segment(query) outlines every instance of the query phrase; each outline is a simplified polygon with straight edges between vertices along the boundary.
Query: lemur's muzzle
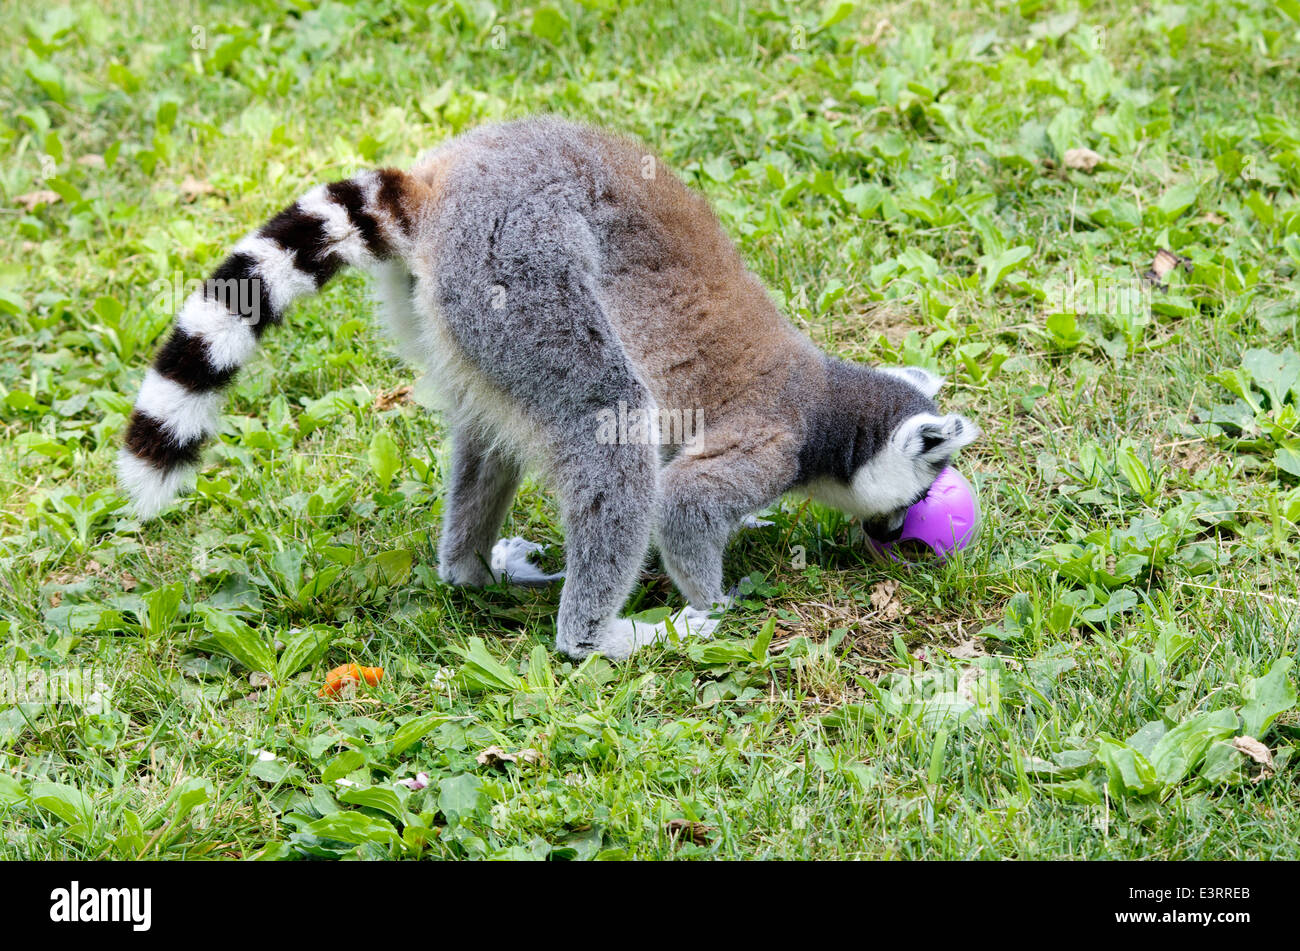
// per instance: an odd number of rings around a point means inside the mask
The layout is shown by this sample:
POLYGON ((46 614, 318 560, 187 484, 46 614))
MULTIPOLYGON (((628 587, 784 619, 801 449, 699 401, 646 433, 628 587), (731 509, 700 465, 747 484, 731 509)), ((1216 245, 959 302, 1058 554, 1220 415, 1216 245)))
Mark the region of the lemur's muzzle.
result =
POLYGON ((875 542, 882 544, 892 543, 901 537, 905 524, 906 510, 895 519, 888 522, 877 520, 863 522, 863 529, 866 535, 875 542))

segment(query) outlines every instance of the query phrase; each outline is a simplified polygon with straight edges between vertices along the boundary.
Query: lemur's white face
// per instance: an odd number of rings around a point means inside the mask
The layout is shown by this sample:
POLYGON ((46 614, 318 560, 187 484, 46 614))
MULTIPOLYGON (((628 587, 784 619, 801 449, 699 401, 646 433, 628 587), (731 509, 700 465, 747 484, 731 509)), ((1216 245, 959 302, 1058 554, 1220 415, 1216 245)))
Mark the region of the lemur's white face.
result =
MULTIPOLYGON (((848 484, 825 481, 814 486, 814 495, 825 503, 860 519, 867 534, 878 541, 892 541, 899 536, 909 507, 924 499, 934 481, 958 450, 974 441, 980 434, 979 428, 967 418, 956 414, 940 415, 919 413, 899 422, 885 446, 856 470, 848 484)), ((902 377, 931 400, 943 383, 941 379, 917 368, 884 369, 884 371, 902 377)))
POLYGON ((907 419, 896 428, 886 448, 856 470, 850 487, 858 515, 867 534, 880 541, 893 541, 901 531, 908 509, 923 499, 939 474, 949 463, 955 452, 978 437, 979 428, 967 418, 954 414, 939 416, 922 413, 907 419))

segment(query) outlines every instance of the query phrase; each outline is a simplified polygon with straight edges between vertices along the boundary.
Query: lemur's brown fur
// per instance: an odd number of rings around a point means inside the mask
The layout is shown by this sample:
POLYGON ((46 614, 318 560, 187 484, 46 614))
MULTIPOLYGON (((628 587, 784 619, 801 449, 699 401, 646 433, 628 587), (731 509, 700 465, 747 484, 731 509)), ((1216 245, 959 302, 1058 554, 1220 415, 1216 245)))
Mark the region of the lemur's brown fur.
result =
MULTIPOLYGON (((708 202, 683 184, 655 154, 636 141, 599 130, 581 128, 571 144, 571 160, 578 166, 598 154, 612 171, 606 193, 593 196, 596 201, 619 209, 628 223, 623 236, 623 264, 602 281, 602 299, 620 342, 659 406, 698 409, 709 422, 701 440, 690 449, 703 468, 706 459, 742 448, 765 457, 759 465, 777 481, 793 479, 797 466, 798 428, 791 413, 782 412, 782 393, 795 379, 806 397, 823 398, 828 384, 821 352, 786 321, 725 233, 708 202)), ((424 197, 433 214, 451 172, 462 162, 489 162, 504 133, 487 133, 472 141, 458 140, 428 156, 411 173, 430 188, 424 197)))

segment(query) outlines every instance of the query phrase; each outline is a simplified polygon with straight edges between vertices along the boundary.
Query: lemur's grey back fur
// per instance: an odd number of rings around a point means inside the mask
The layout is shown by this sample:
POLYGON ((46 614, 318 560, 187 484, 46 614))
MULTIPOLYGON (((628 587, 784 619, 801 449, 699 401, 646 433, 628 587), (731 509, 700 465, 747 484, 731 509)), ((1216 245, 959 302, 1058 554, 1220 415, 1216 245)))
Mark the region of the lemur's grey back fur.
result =
MULTIPOLYGON (((238 247, 219 272, 262 281, 274 320, 297 294, 314 291, 345 262, 377 270, 393 334, 439 396, 453 430, 453 454, 439 551, 440 575, 453 584, 484 584, 503 573, 526 580, 537 573, 496 540, 525 464, 537 465, 560 496, 566 540, 566 577, 557 624, 557 647, 575 657, 598 650, 620 657, 665 633, 618 617, 654 537, 665 567, 692 607, 677 624, 711 631, 707 612, 723 602, 722 550, 743 516, 800 486, 888 533, 956 449, 973 439, 977 429, 959 417, 940 417, 932 399, 939 382, 921 371, 880 371, 826 357, 781 316, 704 203, 642 146, 553 118, 480 128, 433 151, 407 173, 386 170, 310 193, 238 247), (653 421, 684 417, 704 423, 682 445, 657 446, 653 421)), ((263 325, 242 328, 238 316, 205 293, 187 306, 142 390, 123 454, 123 481, 145 515, 161 509, 197 461, 197 444, 215 431, 215 395, 250 353, 263 325)))

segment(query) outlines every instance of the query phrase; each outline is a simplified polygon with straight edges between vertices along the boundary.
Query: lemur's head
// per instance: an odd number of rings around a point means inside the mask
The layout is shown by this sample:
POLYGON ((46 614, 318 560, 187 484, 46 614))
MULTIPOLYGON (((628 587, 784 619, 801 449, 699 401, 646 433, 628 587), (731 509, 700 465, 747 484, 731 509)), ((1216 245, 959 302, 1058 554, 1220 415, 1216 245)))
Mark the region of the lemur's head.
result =
POLYGON ((933 399, 944 381, 921 368, 869 368, 836 360, 830 369, 831 433, 822 446, 810 445, 811 450, 825 457, 810 469, 818 475, 809 483, 814 497, 860 520, 867 535, 880 542, 892 541, 899 538, 908 509, 925 497, 940 472, 948 465, 956 452, 979 437, 979 428, 964 416, 940 413, 933 399))

